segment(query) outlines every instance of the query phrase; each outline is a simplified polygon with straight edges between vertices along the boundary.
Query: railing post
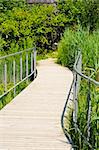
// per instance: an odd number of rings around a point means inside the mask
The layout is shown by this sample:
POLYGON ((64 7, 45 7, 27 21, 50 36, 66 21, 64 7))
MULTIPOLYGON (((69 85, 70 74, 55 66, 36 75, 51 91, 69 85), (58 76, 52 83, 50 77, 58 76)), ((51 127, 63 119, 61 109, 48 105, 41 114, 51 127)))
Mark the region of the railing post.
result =
POLYGON ((20 56, 20 79, 22 82, 22 53, 20 56))
POLYGON ((75 127, 75 131, 78 131, 76 130, 77 122, 77 118, 78 108, 78 104, 77 91, 77 74, 78 73, 74 72, 74 89, 73 96, 74 102, 74 106, 73 119, 75 127))
MULTIPOLYGON (((16 82, 15 77, 16 73, 14 72, 16 71, 15 67, 16 63, 15 65, 15 59, 14 57, 13 64, 13 82, 15 87, 16 82)), ((14 87, 14 98, 16 94, 16 89, 14 87)))
MULTIPOLYGON (((80 57, 77 65, 77 70, 78 68, 79 72, 82 72, 82 55, 80 53, 80 57)), ((77 74, 77 92, 79 92, 80 88, 80 86, 81 76, 77 74)))
MULTIPOLYGON (((74 76, 73 74, 74 78, 74 89, 72 90, 74 90, 73 94, 74 92, 73 96, 74 102, 74 106, 73 119, 75 127, 75 131, 78 131, 76 130, 77 124, 77 120, 78 106, 78 93, 80 88, 80 84, 81 78, 79 74, 77 74, 74 70, 74 76)), ((79 71, 80 73, 82 70, 82 56, 81 53, 78 61, 76 65, 76 67, 79 71)))
POLYGON ((88 85, 89 83, 88 88, 89 88, 88 91, 87 100, 88 106, 88 110, 87 115, 88 113, 87 118, 87 139, 89 142, 90 134, 90 130, 91 116, 91 101, 90 88, 90 80, 89 82, 88 85))
POLYGON ((28 78, 30 77, 34 79, 36 76, 36 49, 33 48, 31 49, 32 48, 28 49, 27 50, 18 52, 4 56, 0 57, 0 63, 1 61, 0 66, 3 68, 0 68, 0 76, 1 76, 0 80, 1 84, 5 85, 4 86, 3 93, 0 97, 1 98, 11 91, 13 90, 14 96, 15 98, 16 92, 16 87, 23 82, 27 80, 27 84, 28 82, 28 78), (23 52, 25 55, 25 66, 24 64, 25 68, 24 70, 23 65, 23 52), (9 88, 7 88, 8 83, 12 83, 13 81, 13 86, 9 88), (31 73, 29 73, 29 70, 31 70, 31 73), (30 55, 31 53, 31 59, 29 56, 30 56, 29 53, 30 55), (30 65, 29 66, 29 61, 31 63, 30 65), (29 57, 31 60, 31 62, 29 60, 29 57), (7 59, 10 58, 12 59, 7 59), (25 73, 25 78, 24 76, 25 73), (17 63, 17 67, 16 65, 17 63), (17 78, 18 76, 18 80, 17 78), (20 60, 17 60, 18 59, 20 60))
POLYGON ((12 82, 12 65, 13 64, 9 63, 9 66, 8 66, 10 70, 10 74, 9 72, 10 76, 10 82, 12 82))
POLYGON ((33 71, 33 50, 31 53, 31 74, 33 71))
POLYGON ((26 52, 26 72, 27 82, 28 84, 28 52, 26 52))
POLYGON ((4 84, 4 67, 2 63, 2 84, 4 84))
POLYGON ((5 59, 4 70, 4 89, 6 93, 7 90, 7 64, 5 59))
POLYGON ((34 48, 34 79, 36 76, 36 48, 34 48))

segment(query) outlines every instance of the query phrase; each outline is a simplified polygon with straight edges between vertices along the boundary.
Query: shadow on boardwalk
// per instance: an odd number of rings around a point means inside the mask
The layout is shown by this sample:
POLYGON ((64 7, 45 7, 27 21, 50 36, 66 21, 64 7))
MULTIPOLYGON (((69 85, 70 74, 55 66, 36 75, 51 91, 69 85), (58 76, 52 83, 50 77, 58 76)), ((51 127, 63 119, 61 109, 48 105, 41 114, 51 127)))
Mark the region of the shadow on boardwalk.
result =
POLYGON ((65 101, 72 81, 72 72, 66 68, 65 68, 54 63, 55 62, 51 59, 47 59, 47 60, 40 61, 38 67, 38 75, 34 82, 33 82, 23 91, 9 104, 2 109, 0 113, 0 150, 70 150, 70 146, 67 142, 65 137, 62 131, 61 126, 60 120, 65 101))

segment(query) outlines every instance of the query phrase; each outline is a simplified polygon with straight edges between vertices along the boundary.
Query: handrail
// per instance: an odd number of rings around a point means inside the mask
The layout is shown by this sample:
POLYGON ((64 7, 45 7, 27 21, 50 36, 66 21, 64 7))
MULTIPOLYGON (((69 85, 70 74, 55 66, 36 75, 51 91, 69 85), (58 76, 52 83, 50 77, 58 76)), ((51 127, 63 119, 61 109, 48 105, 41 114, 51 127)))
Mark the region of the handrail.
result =
POLYGON ((67 99, 65 103, 63 111, 61 117, 61 126, 64 133, 64 134, 68 140, 70 144, 74 145, 73 144, 73 143, 72 139, 69 134, 67 130, 65 129, 64 124, 64 118, 67 106, 70 96, 73 86, 74 82, 74 78, 73 80, 70 87, 69 93, 67 97, 67 99))
POLYGON ((87 144, 91 150, 94 150, 93 146, 91 145, 89 141, 90 133, 90 128, 91 112, 91 103, 90 92, 89 94, 90 90, 90 83, 94 84, 95 86, 99 86, 99 82, 95 80, 88 76, 87 76, 81 72, 81 67, 82 63, 81 61, 82 57, 81 55, 81 51, 79 51, 75 62, 73 68, 73 80, 68 94, 63 110, 61 118, 61 125, 64 133, 69 142, 72 146, 72 148, 76 149, 76 145, 74 144, 71 136, 70 135, 70 134, 64 125, 64 118, 68 119, 67 118, 67 116, 65 114, 67 110, 68 105, 70 101, 70 98, 72 90, 73 90, 73 98, 72 102, 73 108, 70 108, 73 113, 73 121, 75 129, 75 131, 79 133, 79 135, 83 137, 85 144, 86 142, 86 146, 87 144), (78 81, 78 77, 80 77, 88 81, 89 87, 88 87, 89 89, 88 96, 87 100, 88 98, 88 116, 87 125, 88 129, 87 134, 88 134, 87 139, 80 130, 77 124, 77 119, 78 107, 77 109, 78 105, 78 102, 77 102, 79 90, 78 85, 80 85, 80 82, 81 80, 78 81))
POLYGON ((0 95, 0 100, 11 91, 14 90, 14 95, 15 97, 15 93, 16 87, 26 80, 27 80, 27 84, 28 82, 28 78, 32 76, 35 76, 31 78, 35 78, 36 76, 36 49, 34 48, 30 48, 19 52, 13 53, 5 56, 1 56, 0 59, 1 62, 3 62, 3 77, 4 75, 2 82, 3 86, 4 84, 4 89, 3 94, 0 95), (12 70, 12 72, 13 72, 11 76, 12 76, 11 84, 12 82, 13 84, 13 86, 12 87, 8 89, 7 86, 8 83, 7 82, 8 78, 6 77, 8 76, 7 72, 9 68, 8 67, 7 60, 8 58, 12 58, 14 59, 10 59, 12 64, 11 68, 12 69, 9 71, 11 75, 11 71, 12 70), (16 72, 17 68, 18 69, 19 66, 19 73, 20 75, 18 83, 16 80, 17 73, 16 72), (25 59, 25 71, 23 71, 23 55, 25 59), (18 56, 19 60, 18 59, 16 62, 16 55, 18 56), (18 68, 17 66, 17 61, 18 61, 18 68), (25 77, 23 77, 24 75, 22 74, 25 74, 25 77), (30 57, 30 60, 29 59, 30 57), (29 63, 30 62, 30 65, 29 63))
POLYGON ((91 82, 97 86, 99 86, 99 82, 95 80, 90 77, 87 76, 80 72, 79 71, 76 66, 77 66, 77 64, 79 60, 81 53, 82 52, 79 52, 76 60, 74 64, 73 70, 79 75, 84 78, 91 82))
POLYGON ((3 93, 5 94, 0 95, 0 99, 6 95, 11 91, 17 87, 19 85, 27 79, 34 74, 34 70, 28 77, 25 77, 22 81, 18 82, 15 86, 11 86, 13 87, 8 90, 6 91, 8 92, 3 93))
POLYGON ((27 52, 34 49, 35 50, 37 49, 34 48, 30 48, 28 49, 14 53, 8 55, 2 56, 1 55, 0 60, 3 59, 5 59, 9 57, 21 54, 25 52, 27 52))

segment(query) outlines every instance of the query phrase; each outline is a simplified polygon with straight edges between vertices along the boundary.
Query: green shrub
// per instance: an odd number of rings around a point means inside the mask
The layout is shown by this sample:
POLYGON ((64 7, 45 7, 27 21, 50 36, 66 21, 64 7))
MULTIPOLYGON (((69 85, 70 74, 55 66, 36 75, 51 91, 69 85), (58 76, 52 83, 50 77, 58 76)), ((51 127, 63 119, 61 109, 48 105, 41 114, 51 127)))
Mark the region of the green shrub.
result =
MULTIPOLYGON (((94 72, 93 77, 92 75, 93 78, 98 80, 99 59, 99 41, 98 43, 99 36, 99 32, 97 31, 93 32, 93 34, 91 34, 87 31, 81 30, 83 29, 79 29, 76 31, 74 31, 70 29, 67 29, 64 34, 64 35, 59 44, 58 49, 58 62, 65 66, 67 66, 71 69, 73 69, 74 61, 75 63, 75 58, 77 54, 77 51, 80 50, 82 51, 82 61, 83 67, 82 69, 83 73, 89 76, 94 72)), ((88 107, 88 98, 89 86, 88 82, 84 79, 81 80, 79 95, 78 93, 78 115, 77 124, 79 128, 82 133, 86 138, 87 140, 87 123, 88 117, 87 119, 88 107)), ((98 120, 98 115, 99 95, 99 89, 95 86, 92 84, 90 85, 91 107, 92 105, 91 112, 91 119, 90 128, 91 126, 90 133, 91 133, 90 136, 89 142, 92 146, 93 147, 97 148, 98 146, 98 120)), ((76 147, 76 150, 85 150, 89 149, 89 147, 86 143, 86 140, 80 135, 78 131, 76 133, 74 128, 75 128, 73 121, 73 116, 71 116, 71 121, 69 125, 69 129, 68 130, 72 138, 73 142, 76 147)))
POLYGON ((76 40, 75 37, 75 33, 71 30, 67 29, 69 30, 66 30, 62 39, 59 44, 58 49, 58 63, 59 63, 65 66, 72 68, 74 63, 75 53, 76 49, 77 49, 75 41, 76 40))
POLYGON ((68 26, 70 27, 72 25, 74 29, 76 25, 78 25, 79 22, 83 28, 88 28, 90 32, 91 32, 98 28, 99 24, 99 18, 98 20, 99 12, 98 0, 75 0, 77 1, 69 0, 59 0, 58 7, 59 12, 60 14, 64 14, 67 20, 68 20, 65 24, 68 28, 68 26))
POLYGON ((87 31, 83 31, 82 29, 75 31, 70 30, 72 29, 67 29, 64 34, 64 35, 61 40, 58 47, 58 62, 65 66, 67 66, 71 68, 73 68, 74 63, 75 59, 75 56, 78 50, 80 50, 82 51, 83 59, 83 68, 86 70, 88 68, 97 70, 99 66, 99 43, 98 41, 99 37, 99 33, 98 31, 93 33, 94 34, 89 34, 89 32, 87 31))
POLYGON ((36 5, 36 4, 31 6, 27 5, 24 0, 1 0, 0 3, 0 36, 4 42, 2 46, 3 50, 7 52, 8 53, 25 49, 29 47, 36 46, 39 54, 42 54, 44 51, 44 54, 51 50, 54 50, 56 47, 54 43, 57 43, 62 35, 66 27, 70 27, 74 30, 76 29, 79 23, 80 23, 83 28, 89 28, 90 32, 91 32, 97 28, 99 24, 98 25, 99 20, 98 17, 99 13, 98 4, 98 0, 88 0, 90 1, 82 0, 84 1, 78 0, 75 1, 71 0, 59 0, 57 6, 55 7, 52 5, 36 5))

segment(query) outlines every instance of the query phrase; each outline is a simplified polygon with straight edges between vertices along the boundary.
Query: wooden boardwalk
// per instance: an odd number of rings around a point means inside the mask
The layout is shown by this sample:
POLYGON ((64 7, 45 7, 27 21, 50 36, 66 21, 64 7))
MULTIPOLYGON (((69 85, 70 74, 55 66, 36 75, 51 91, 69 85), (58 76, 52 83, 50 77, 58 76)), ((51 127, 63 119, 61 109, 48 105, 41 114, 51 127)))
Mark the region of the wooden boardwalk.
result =
POLYGON ((1 110, 0 115, 0 150, 70 150, 71 146, 67 141, 62 131, 61 126, 61 121, 60 123, 61 116, 66 98, 67 95, 72 81, 72 73, 66 68, 60 66, 54 63, 55 62, 51 59, 47 59, 49 60, 44 60, 39 62, 38 67, 38 75, 36 79, 10 103, 1 110))

